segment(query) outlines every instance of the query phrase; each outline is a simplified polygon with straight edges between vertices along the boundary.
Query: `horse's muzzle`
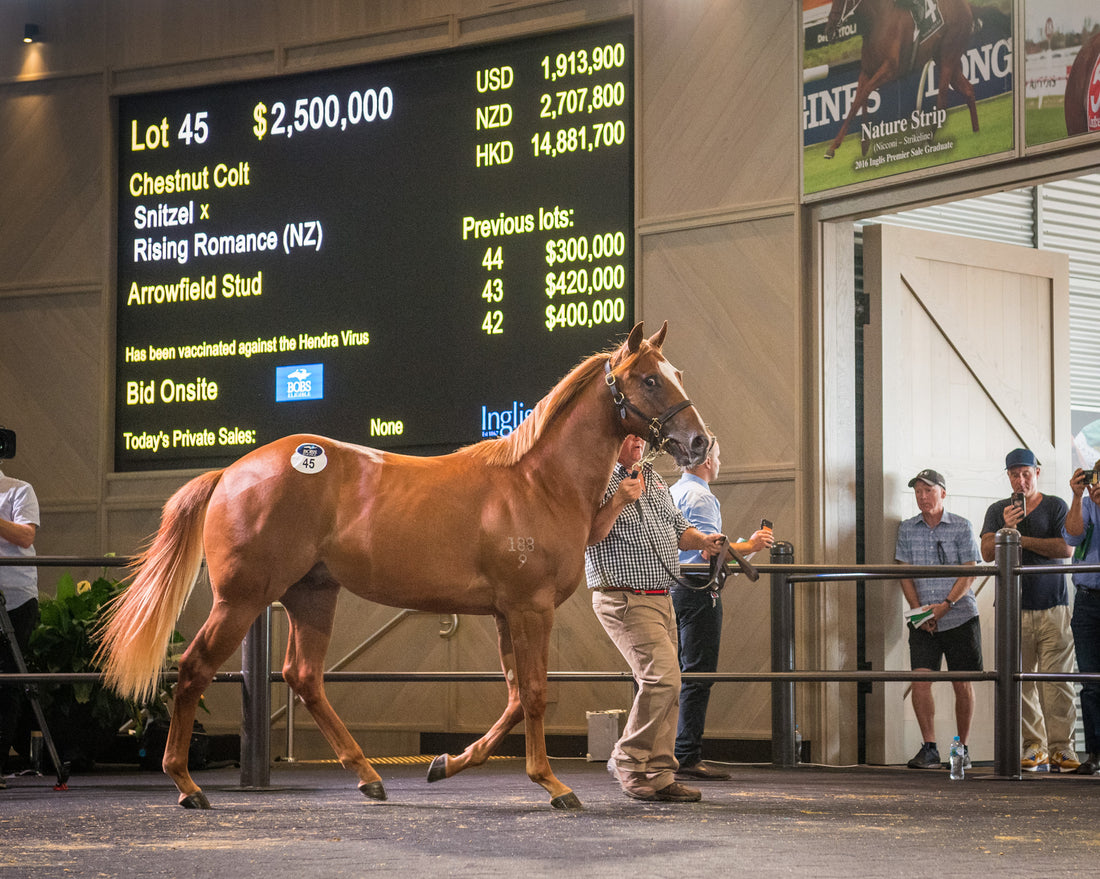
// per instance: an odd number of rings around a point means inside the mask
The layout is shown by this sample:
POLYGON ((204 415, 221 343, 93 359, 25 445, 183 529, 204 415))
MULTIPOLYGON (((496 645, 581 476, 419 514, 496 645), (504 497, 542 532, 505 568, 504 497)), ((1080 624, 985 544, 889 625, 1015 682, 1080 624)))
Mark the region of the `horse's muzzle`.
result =
POLYGON ((703 433, 695 432, 687 439, 686 443, 674 436, 669 436, 667 448, 678 466, 683 467, 693 467, 705 461, 711 444, 710 437, 703 433))

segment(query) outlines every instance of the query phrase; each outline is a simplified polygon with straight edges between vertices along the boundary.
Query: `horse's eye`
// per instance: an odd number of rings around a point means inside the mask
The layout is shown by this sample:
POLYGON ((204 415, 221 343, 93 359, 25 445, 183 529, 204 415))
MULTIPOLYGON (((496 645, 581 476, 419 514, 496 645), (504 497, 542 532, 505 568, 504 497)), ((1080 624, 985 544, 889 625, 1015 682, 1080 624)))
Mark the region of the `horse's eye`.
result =
POLYGON ((647 387, 652 388, 656 387, 658 383, 657 378, 653 376, 648 376, 643 379, 643 382, 647 387))

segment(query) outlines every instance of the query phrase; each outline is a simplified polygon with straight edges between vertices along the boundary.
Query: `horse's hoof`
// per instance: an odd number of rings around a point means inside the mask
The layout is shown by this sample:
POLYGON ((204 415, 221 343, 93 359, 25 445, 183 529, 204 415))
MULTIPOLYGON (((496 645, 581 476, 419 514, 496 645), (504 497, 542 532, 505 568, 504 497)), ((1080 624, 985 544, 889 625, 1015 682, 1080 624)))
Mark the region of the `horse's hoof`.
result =
POLYGON ((831 160, 835 154, 833 150, 827 150, 823 157, 827 160, 831 160))
POLYGON ((566 811, 581 811, 585 808, 573 791, 568 792, 552 799, 551 804, 553 808, 566 811))
POLYGON ((385 801, 387 797, 382 781, 375 781, 373 782, 361 782, 358 786, 359 791, 366 797, 376 800, 385 801))
POLYGON ((208 810, 212 808, 208 799, 203 791, 199 790, 189 795, 180 797, 179 805, 186 809, 203 809, 208 810))
POLYGON ((445 753, 432 760, 426 780, 430 783, 445 779, 447 776, 446 770, 448 757, 445 753))

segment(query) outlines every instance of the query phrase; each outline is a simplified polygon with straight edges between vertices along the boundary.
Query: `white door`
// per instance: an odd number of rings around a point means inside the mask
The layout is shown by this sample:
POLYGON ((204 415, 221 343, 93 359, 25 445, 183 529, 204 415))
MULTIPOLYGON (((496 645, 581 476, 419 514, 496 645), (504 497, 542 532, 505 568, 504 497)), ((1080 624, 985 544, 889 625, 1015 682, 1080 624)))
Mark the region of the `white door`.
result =
MULTIPOLYGON (((988 503, 1011 492, 1003 469, 1006 452, 1021 445, 1032 449, 1041 463, 1040 491, 1067 498, 1070 471, 1070 431, 1068 326, 1068 258, 1062 254, 880 224, 864 229, 864 278, 872 315, 865 334, 865 479, 867 563, 893 562, 898 522, 918 513, 908 480, 926 466, 942 472, 947 484, 946 509, 969 518, 979 536, 988 503)), ((909 684, 875 684, 868 702, 868 762, 892 764, 905 762, 919 747, 921 737, 908 697, 909 684)), ((900 586, 892 581, 870 581, 867 591, 868 653, 875 669, 910 668, 900 586)), ((975 759, 992 759, 993 684, 978 683, 970 747, 975 759)), ((980 579, 975 583, 981 616, 985 669, 995 668, 993 584, 980 579)), ((952 687, 943 681, 933 686, 938 743, 948 742, 956 734, 952 687)))

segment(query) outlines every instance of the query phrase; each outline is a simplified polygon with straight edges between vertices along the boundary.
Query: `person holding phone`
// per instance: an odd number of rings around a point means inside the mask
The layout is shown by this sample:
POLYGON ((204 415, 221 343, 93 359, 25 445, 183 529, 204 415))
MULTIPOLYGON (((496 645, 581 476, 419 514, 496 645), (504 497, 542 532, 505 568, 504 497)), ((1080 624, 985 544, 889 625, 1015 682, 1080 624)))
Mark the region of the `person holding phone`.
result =
MULTIPOLYGON (((1061 532, 1068 545, 1074 548, 1073 565, 1100 565, 1100 470, 1095 465, 1091 470, 1078 469, 1071 478, 1070 487, 1073 496, 1061 532)), ((1078 572, 1073 574, 1075 597, 1071 623, 1078 669, 1082 673, 1100 673, 1100 572, 1078 572)), ((1076 774, 1093 775, 1100 773, 1100 682, 1083 682, 1080 696, 1086 758, 1076 770, 1076 774)))
MULTIPOLYGON (((1054 560, 1069 558, 1071 550, 1062 533, 1068 505, 1060 498, 1039 492, 1040 464, 1031 450, 1018 447, 1006 455, 1005 468, 1013 494, 988 506, 980 538, 982 557, 986 562, 994 561, 996 532, 1003 528, 1015 528, 1019 533, 1022 565, 1048 565, 1054 560)), ((1065 574, 1021 574, 1021 655, 1023 672, 1073 673, 1074 648, 1065 574)), ((1074 746, 1076 715, 1073 686, 1068 682, 1044 682, 1023 681, 1021 713, 1024 751, 1020 766, 1027 771, 1075 771, 1080 765, 1074 746)))
MULTIPOLYGON (((688 673, 717 672, 723 616, 721 596, 718 591, 705 588, 709 577, 688 575, 670 588, 677 619, 680 671, 688 673)), ((675 755, 680 765, 675 777, 684 780, 726 780, 731 774, 702 760, 703 735, 712 681, 683 681, 680 693, 680 705, 675 748, 675 755)), ((719 441, 712 436, 711 450, 701 464, 684 470, 682 476, 670 489, 673 500, 687 521, 705 533, 722 533, 721 505, 709 486, 718 477, 721 466, 719 441)), ((764 520, 749 540, 734 543, 731 548, 745 558, 773 544, 771 523, 764 520)), ((680 550, 680 564, 707 563, 708 556, 700 550, 680 550)))

